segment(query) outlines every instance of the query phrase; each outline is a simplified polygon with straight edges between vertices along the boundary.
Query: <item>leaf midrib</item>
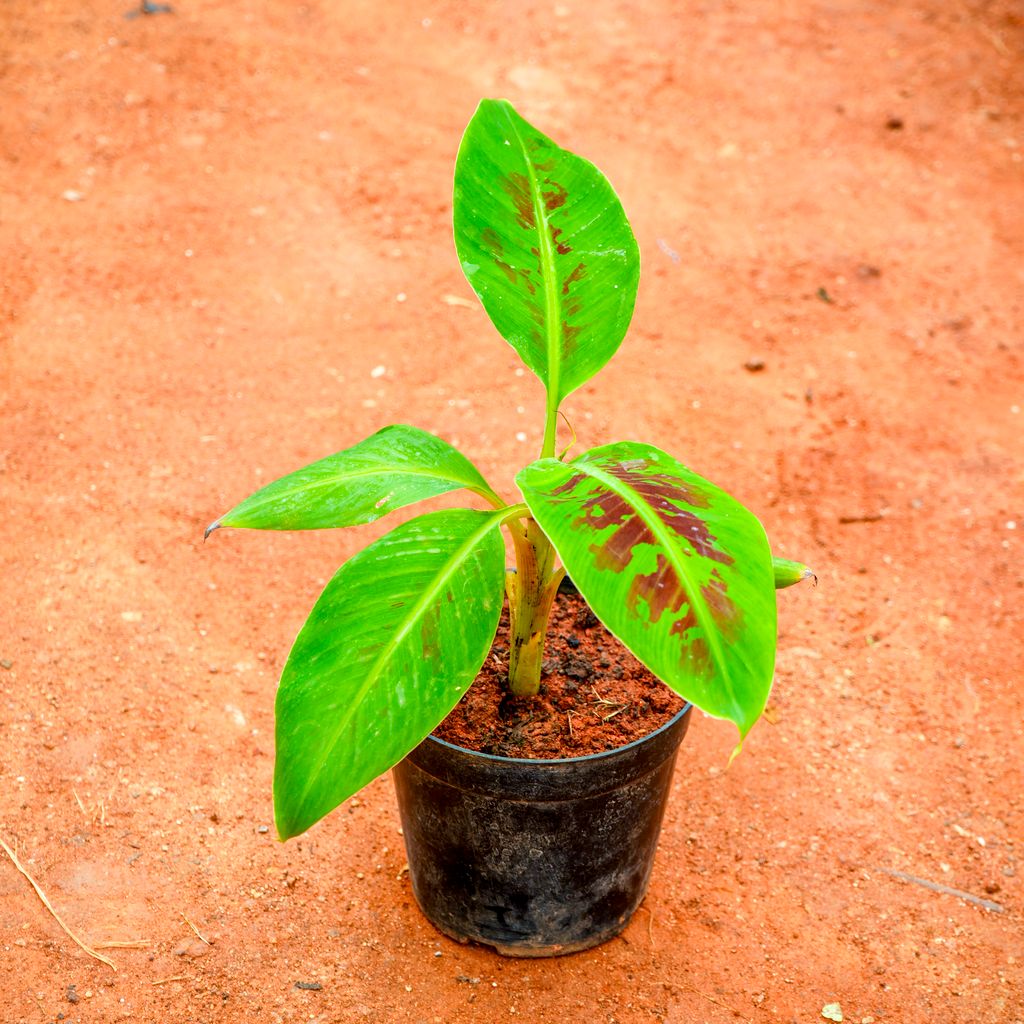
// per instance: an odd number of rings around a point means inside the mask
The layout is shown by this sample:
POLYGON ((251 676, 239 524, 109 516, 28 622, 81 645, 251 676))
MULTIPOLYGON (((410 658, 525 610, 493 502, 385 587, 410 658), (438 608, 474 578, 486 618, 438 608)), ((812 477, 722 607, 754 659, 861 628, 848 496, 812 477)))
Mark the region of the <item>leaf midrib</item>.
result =
POLYGON ((505 112, 526 166, 537 233, 545 293, 545 346, 547 357, 547 388, 549 412, 552 401, 557 405, 559 398, 561 375, 561 306, 558 296, 554 257, 549 228, 550 224, 542 201, 536 173, 517 125, 505 112))
MULTIPOLYGON (((367 694, 383 672, 385 665, 424 614, 437 593, 447 584, 460 564, 464 562, 486 534, 503 520, 504 512, 478 514, 488 516, 487 521, 461 544, 445 562, 435 575, 433 581, 411 608, 402 625, 386 642, 371 666, 355 697, 349 704, 349 708, 333 731, 333 736, 326 748, 322 758, 323 764, 329 760, 340 739, 363 702, 367 694)), ((303 807, 321 772, 309 776, 297 802, 297 807, 303 807)))
MULTIPOLYGON (((254 511, 302 493, 314 493, 327 488, 332 488, 351 480, 369 478, 374 476, 399 475, 429 478, 450 482, 470 489, 480 486, 481 481, 473 478, 467 479, 426 469, 409 469, 383 465, 340 474, 333 474, 327 478, 304 485, 281 489, 250 505, 248 511, 254 511)), ((229 512, 220 523, 224 526, 231 526, 229 512)))

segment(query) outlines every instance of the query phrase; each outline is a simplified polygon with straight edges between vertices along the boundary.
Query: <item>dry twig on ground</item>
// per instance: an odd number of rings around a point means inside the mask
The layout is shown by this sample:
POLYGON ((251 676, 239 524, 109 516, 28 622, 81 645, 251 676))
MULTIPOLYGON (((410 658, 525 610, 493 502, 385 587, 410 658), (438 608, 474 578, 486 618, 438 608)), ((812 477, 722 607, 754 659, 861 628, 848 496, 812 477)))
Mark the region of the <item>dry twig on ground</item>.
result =
POLYGON ((72 940, 90 956, 104 963, 116 972, 117 968, 111 960, 88 946, 67 926, 54 909, 42 889, 21 864, 16 855, 1 838, 0 844, 16 868, 30 883, 43 904, 60 926, 72 940))

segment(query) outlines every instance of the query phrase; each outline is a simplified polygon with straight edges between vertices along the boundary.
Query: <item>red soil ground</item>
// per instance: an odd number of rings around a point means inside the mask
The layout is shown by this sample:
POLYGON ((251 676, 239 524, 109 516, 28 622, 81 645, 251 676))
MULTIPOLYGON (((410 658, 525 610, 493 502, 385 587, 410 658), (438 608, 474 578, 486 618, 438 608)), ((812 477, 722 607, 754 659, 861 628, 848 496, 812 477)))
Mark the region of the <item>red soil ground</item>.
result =
POLYGON ((175 2, 175 13, 125 19, 123 3, 6 1, 0 13, 0 609, 0 832, 70 926, 92 943, 146 939, 144 948, 108 948, 116 973, 75 947, 0 852, 0 1021, 7 1022, 455 1022, 816 1022, 828 1003, 859 1024, 1013 1024, 1024 1019, 1022 689, 1024 155, 1021 9, 1011 0, 471 3, 175 2), (731 727, 697 717, 685 742, 648 899, 620 940, 562 961, 514 962, 442 939, 419 915, 410 895, 391 782, 384 777, 301 839, 279 845, 271 826, 272 693, 291 640, 324 581, 375 531, 279 536, 225 531, 203 546, 202 527, 261 483, 395 421, 415 423, 461 445, 501 487, 539 446, 541 392, 469 299, 450 241, 450 184, 457 139, 481 96, 506 96, 550 135, 601 165, 621 193, 645 258, 637 317, 616 362, 566 403, 583 446, 629 437, 654 442, 735 493, 762 516, 777 552, 813 563, 821 584, 781 594, 781 651, 771 709, 728 772, 731 727))

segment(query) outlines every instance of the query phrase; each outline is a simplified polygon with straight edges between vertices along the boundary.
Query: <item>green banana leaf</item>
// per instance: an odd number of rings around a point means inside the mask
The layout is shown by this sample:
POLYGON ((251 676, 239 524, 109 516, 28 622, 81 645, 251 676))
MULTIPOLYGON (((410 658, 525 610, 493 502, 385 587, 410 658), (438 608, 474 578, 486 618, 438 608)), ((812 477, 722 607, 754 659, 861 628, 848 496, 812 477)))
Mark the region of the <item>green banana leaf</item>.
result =
POLYGON ((547 387, 550 419, 561 400, 595 374, 618 349, 632 316, 639 275, 639 251, 618 197, 600 171, 589 162, 561 148, 519 116, 507 101, 483 100, 464 134, 456 163, 454 201, 455 245, 465 274, 499 332, 547 387))
POLYGON ((371 523, 397 508, 459 488, 467 488, 489 498, 494 494, 471 462, 443 439, 418 428, 404 425, 388 426, 355 445, 280 478, 260 489, 212 524, 206 531, 206 537, 219 527, 285 530, 310 530, 371 523))
POLYGON ((773 675, 776 634, 776 604, 772 558, 764 531, 757 519, 731 496, 650 445, 625 441, 595 449, 568 463, 546 458, 523 469, 517 479, 530 511, 554 546, 567 571, 598 617, 645 665, 677 693, 711 715, 733 721, 744 737, 764 709, 773 675))
POLYGON ((499 528, 504 514, 457 509, 428 513, 398 527, 347 561, 327 585, 298 636, 284 668, 276 702, 275 819, 282 840, 299 834, 409 753, 444 719, 477 675, 495 634, 503 599, 504 547, 499 528))

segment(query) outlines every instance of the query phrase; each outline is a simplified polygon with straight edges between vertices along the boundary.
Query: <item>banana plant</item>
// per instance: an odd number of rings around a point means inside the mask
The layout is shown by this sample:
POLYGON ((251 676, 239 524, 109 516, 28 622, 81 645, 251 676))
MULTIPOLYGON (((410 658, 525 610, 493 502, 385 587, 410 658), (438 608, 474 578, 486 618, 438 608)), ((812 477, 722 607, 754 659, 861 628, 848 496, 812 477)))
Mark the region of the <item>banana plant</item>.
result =
POLYGON ((410 752, 443 720, 474 681, 495 636, 504 599, 510 607, 509 689, 520 697, 538 693, 551 603, 566 572, 603 624, 668 687, 710 715, 735 722, 742 741, 765 708, 773 675, 776 639, 776 590, 812 575, 802 563, 774 558, 758 518, 723 490, 648 443, 621 440, 573 456, 555 451, 561 403, 597 373, 619 348, 632 316, 639 278, 639 250, 618 197, 596 166, 553 143, 502 100, 483 100, 464 134, 454 170, 454 239, 462 269, 495 327, 542 383, 547 398, 540 456, 518 473, 516 499, 501 497, 468 458, 437 436, 412 426, 395 425, 263 487, 208 527, 307 530, 367 524, 402 506, 455 490, 469 491, 486 506, 429 512, 405 522, 345 562, 326 586, 293 644, 276 698, 275 821, 281 839, 297 836, 410 752), (516 571, 506 572, 503 530, 511 539, 516 571))

